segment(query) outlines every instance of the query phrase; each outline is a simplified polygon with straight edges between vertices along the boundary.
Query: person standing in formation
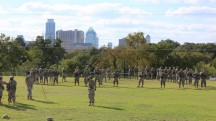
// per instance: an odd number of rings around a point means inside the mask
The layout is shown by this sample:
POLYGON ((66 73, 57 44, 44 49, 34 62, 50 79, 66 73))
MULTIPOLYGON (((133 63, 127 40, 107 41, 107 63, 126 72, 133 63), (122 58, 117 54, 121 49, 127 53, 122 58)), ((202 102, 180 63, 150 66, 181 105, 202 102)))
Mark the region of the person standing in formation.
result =
POLYGON ((165 74, 164 69, 161 68, 160 73, 160 82, 161 88, 164 87, 165 89, 166 81, 166 72, 165 74))
POLYGON ((202 87, 206 88, 206 81, 207 75, 205 71, 204 70, 203 68, 200 73, 201 83, 201 89, 202 87))
POLYGON ((120 77, 118 69, 115 69, 114 73, 113 74, 114 79, 113 84, 115 87, 115 83, 118 88, 119 80, 119 75, 120 77))
POLYGON ((28 101, 29 100, 33 100, 32 96, 32 92, 34 81, 33 76, 32 75, 28 75, 25 80, 27 88, 27 93, 28 91, 27 96, 28 101))
POLYGON ((75 81, 74 79, 75 83, 74 81, 75 85, 75 87, 77 83, 79 87, 79 83, 80 73, 79 67, 77 66, 74 72, 75 81))
POLYGON ((7 84, 8 98, 8 105, 9 103, 9 106, 12 101, 14 105, 16 101, 16 95, 15 97, 16 92, 17 82, 15 81, 13 76, 11 76, 9 82, 7 84))
POLYGON ((3 84, 5 84, 5 82, 3 82, 3 79, 0 75, 0 105, 2 102, 1 101, 3 94, 4 88, 3 84))
POLYGON ((88 92, 89 102, 89 106, 94 106, 95 101, 95 97, 94 99, 95 95, 96 87, 96 83, 94 79, 93 81, 93 76, 89 76, 88 79, 88 92))
POLYGON ((66 71, 64 67, 62 69, 62 82, 66 82, 66 71))
POLYGON ((146 74, 142 73, 139 75, 140 79, 138 83, 138 86, 136 87, 140 87, 140 82, 141 84, 142 89, 144 84, 144 79, 145 75, 146 74))

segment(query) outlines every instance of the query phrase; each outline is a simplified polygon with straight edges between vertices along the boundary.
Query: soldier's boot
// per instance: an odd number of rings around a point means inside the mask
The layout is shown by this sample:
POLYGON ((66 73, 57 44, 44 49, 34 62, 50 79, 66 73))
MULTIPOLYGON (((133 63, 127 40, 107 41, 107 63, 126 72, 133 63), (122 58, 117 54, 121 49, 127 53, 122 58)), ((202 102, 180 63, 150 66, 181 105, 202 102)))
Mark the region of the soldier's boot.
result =
POLYGON ((10 105, 11 101, 11 99, 8 99, 8 105, 10 105))
POLYGON ((17 104, 16 103, 15 99, 13 99, 13 105, 17 104))
POLYGON ((91 106, 91 104, 90 102, 88 106, 91 106))
POLYGON ((92 106, 94 106, 94 103, 92 103, 92 106))

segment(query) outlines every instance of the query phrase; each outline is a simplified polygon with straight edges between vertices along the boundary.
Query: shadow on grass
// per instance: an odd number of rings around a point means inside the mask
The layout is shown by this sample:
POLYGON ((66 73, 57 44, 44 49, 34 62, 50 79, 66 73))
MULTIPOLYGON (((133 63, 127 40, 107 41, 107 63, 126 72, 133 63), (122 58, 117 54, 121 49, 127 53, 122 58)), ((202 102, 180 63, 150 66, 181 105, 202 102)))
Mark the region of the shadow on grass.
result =
POLYGON ((118 110, 119 111, 123 111, 125 109, 113 107, 103 106, 94 106, 97 107, 107 109, 118 110))
POLYGON ((15 105, 10 104, 12 105, 2 104, 1 105, 7 108, 19 111, 33 110, 37 110, 35 107, 35 106, 27 104, 20 103, 16 103, 15 105))
POLYGON ((216 90, 216 87, 210 86, 208 86, 204 89, 209 90, 216 90))
POLYGON ((58 104, 58 103, 47 101, 35 100, 33 100, 33 101, 46 104, 58 104))

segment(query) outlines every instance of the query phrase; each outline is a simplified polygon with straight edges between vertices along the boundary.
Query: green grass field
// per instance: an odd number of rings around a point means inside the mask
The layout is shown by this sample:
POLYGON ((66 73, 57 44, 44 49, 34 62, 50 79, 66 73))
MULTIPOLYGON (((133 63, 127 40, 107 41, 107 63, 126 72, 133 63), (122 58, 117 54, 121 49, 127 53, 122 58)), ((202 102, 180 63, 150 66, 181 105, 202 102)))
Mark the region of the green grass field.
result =
MULTIPOLYGON (((178 88, 178 85, 173 83, 167 83, 166 89, 161 89, 158 80, 149 80, 145 81, 144 88, 137 88, 138 80, 132 79, 122 79, 121 77, 119 87, 113 87, 111 79, 101 87, 96 89, 95 103, 95 107, 88 106, 88 92, 87 87, 84 86, 82 78, 80 86, 74 86, 73 78, 67 78, 68 82, 60 82, 58 86, 47 85, 43 86, 47 97, 47 102, 43 92, 42 85, 34 85, 33 94, 34 101, 27 100, 26 97, 27 92, 25 83, 24 82, 24 77, 14 77, 18 84, 17 91, 17 104, 13 106, 9 106, 7 103, 7 93, 5 90, 2 101, 4 103, 0 105, 0 116, 7 114, 11 117, 9 121, 46 121, 47 117, 51 116, 56 121, 67 121, 71 120, 80 121, 150 121, 154 120, 159 121, 207 121, 216 120, 216 82, 212 81, 207 81, 208 88, 204 89, 196 89, 192 86, 186 85, 184 90, 178 88)), ((10 77, 4 77, 4 80, 8 80, 10 77)))

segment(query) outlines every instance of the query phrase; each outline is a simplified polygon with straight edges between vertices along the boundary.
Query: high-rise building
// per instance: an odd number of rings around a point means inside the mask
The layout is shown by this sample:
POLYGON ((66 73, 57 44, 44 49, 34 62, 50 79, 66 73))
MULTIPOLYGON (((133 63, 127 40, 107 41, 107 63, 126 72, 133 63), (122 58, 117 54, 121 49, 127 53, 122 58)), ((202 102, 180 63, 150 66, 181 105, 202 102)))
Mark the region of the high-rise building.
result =
POLYGON ((55 38, 55 24, 54 19, 48 19, 46 23, 46 30, 45 35, 45 39, 49 39, 54 40, 55 38))
POLYGON ((93 44, 93 47, 98 48, 98 39, 97 34, 92 27, 90 27, 86 34, 85 43, 89 43, 93 44))
POLYGON ((150 35, 147 35, 146 37, 146 41, 147 43, 151 43, 151 39, 150 35))
POLYGON ((108 48, 112 48, 112 43, 110 42, 108 42, 108 48))
POLYGON ((126 46, 127 44, 125 40, 125 38, 121 39, 119 39, 119 46, 126 46))
POLYGON ((78 44, 76 43, 84 43, 84 32, 76 29, 74 31, 72 30, 62 31, 64 30, 57 30, 56 33, 56 38, 61 39, 62 41, 62 46, 66 51, 70 51, 73 50, 74 44, 74 43, 78 44))

